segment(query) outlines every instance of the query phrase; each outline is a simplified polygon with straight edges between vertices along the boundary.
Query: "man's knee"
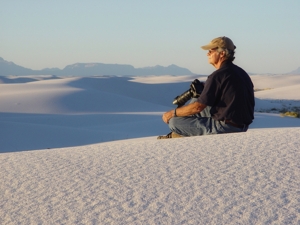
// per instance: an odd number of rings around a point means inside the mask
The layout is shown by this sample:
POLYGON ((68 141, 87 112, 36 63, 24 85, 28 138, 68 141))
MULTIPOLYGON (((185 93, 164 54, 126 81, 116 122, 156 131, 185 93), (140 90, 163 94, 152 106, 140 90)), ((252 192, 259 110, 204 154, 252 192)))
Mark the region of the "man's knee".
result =
POLYGON ((182 127, 187 125, 186 117, 174 117, 170 119, 169 122, 168 127, 169 125, 170 130, 175 131, 181 130, 182 127))
POLYGON ((171 130, 175 128, 176 124, 176 120, 174 116, 173 119, 172 117, 169 121, 169 124, 168 125, 171 130))

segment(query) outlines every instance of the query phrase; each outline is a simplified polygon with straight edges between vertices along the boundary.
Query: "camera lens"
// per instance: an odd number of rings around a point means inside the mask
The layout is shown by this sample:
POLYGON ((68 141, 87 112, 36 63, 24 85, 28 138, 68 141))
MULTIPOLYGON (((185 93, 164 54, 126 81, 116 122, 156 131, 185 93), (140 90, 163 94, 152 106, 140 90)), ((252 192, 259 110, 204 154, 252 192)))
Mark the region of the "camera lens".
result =
POLYGON ((187 101, 191 99, 193 94, 192 93, 190 89, 188 90, 179 96, 176 97, 173 102, 174 105, 178 105, 178 107, 183 106, 187 101))

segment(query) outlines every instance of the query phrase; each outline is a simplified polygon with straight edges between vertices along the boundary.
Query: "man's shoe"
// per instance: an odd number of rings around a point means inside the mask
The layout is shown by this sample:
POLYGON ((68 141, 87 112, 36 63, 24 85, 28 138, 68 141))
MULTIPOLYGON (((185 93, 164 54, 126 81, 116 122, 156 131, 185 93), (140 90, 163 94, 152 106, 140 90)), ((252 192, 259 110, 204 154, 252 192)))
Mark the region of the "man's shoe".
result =
POLYGON ((169 134, 161 136, 158 136, 157 139, 166 139, 173 138, 177 138, 184 137, 174 132, 170 132, 169 134))

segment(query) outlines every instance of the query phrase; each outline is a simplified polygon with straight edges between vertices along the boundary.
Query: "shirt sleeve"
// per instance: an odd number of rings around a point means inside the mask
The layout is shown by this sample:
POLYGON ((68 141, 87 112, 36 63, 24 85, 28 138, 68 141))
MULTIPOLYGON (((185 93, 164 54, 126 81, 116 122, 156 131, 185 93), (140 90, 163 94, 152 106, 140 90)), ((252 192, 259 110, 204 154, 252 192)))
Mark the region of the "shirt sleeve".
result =
POLYGON ((213 74, 208 77, 206 82, 205 83, 203 91, 198 99, 198 102, 209 106, 213 106, 215 103, 219 94, 219 87, 220 87, 219 83, 216 79, 216 78, 213 74))

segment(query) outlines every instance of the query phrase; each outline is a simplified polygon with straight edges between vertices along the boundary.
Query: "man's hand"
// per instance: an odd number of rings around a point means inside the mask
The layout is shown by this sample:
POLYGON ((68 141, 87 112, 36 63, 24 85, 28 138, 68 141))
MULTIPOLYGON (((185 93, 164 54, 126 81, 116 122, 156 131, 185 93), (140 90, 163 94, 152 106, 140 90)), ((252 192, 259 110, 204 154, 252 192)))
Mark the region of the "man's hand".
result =
POLYGON ((165 123, 168 124, 170 119, 174 116, 174 110, 171 110, 163 114, 162 118, 165 123))
MULTIPOLYGON (((197 113, 199 113, 207 106, 203 104, 198 102, 195 102, 188 105, 177 108, 176 109, 176 116, 180 117, 181 116, 186 116, 193 115, 197 113)), ((170 119, 174 117, 174 109, 163 114, 162 119, 166 124, 168 124, 170 119)))

